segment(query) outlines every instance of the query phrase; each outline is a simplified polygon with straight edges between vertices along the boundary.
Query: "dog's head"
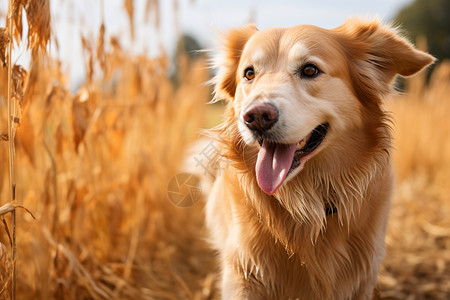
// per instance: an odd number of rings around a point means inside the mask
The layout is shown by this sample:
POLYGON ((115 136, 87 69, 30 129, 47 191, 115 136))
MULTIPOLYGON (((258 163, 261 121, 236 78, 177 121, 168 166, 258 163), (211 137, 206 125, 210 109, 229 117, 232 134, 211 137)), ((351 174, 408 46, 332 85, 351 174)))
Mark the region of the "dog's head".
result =
POLYGON ((259 187, 267 194, 273 194, 284 184, 298 175, 309 161, 334 161, 333 166, 339 166, 340 162, 361 159, 383 143, 387 137, 384 130, 386 117, 382 109, 382 99, 392 91, 392 81, 396 75, 411 76, 435 60, 432 56, 417 50, 391 27, 382 25, 377 21, 368 22, 352 19, 336 29, 328 30, 312 26, 300 26, 289 28, 275 28, 259 31, 252 25, 230 31, 225 40, 225 54, 219 64, 219 71, 216 77, 216 97, 228 101, 228 120, 226 126, 236 128, 234 148, 237 153, 236 157, 243 157, 244 148, 253 149, 254 161, 245 165, 254 168, 259 187))

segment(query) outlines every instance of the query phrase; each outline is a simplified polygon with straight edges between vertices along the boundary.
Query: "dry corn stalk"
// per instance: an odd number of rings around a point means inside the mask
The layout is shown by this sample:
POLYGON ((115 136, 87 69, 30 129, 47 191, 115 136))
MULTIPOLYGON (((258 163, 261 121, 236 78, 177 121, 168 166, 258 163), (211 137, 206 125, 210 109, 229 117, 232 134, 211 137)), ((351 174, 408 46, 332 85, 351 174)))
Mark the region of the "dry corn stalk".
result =
MULTIPOLYGON (((15 127, 13 123, 14 118, 13 87, 12 48, 12 38, 9 39, 7 54, 7 70, 8 74, 7 91, 8 114, 7 118, 8 122, 8 131, 9 165, 10 199, 10 205, 16 200, 15 192, 16 185, 15 182, 15 170, 14 159, 15 155, 14 138, 15 127)), ((3 219, 6 231, 10 239, 11 249, 11 270, 12 268, 11 277, 11 298, 15 300, 16 290, 16 278, 17 274, 16 263, 16 212, 14 207, 11 212, 12 238, 4 218, 3 219)), ((9 36, 12 37, 13 25, 13 18, 12 14, 14 4, 10 0, 9 5, 9 15, 8 13, 9 22, 7 22, 9 31, 9 36)))

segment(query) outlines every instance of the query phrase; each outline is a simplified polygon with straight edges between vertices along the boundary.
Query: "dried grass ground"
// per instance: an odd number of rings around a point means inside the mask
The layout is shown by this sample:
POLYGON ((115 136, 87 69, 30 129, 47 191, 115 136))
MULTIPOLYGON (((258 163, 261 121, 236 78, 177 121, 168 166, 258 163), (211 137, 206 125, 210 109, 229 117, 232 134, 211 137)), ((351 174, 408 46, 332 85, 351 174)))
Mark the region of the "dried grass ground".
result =
POLYGON ((397 181, 389 226, 388 242, 388 250, 380 278, 383 299, 450 299, 450 145, 450 122, 448 116, 450 109, 450 62, 447 61, 438 66, 432 75, 429 86, 424 87, 424 78, 419 76, 410 80, 407 93, 394 99, 389 106, 395 120, 395 147, 394 158, 397 181))
MULTIPOLYGON (((163 56, 157 59, 130 56, 121 48, 117 39, 105 41, 102 30, 97 50, 85 40, 87 80, 75 94, 70 93, 66 85, 66 78, 58 62, 35 55, 28 71, 15 67, 16 99, 18 104, 15 165, 17 202, 31 211, 36 219, 23 209, 17 209, 17 299, 213 299, 217 294, 215 287, 216 273, 214 257, 204 240, 203 209, 202 201, 189 208, 180 208, 172 205, 167 196, 167 183, 180 170, 183 150, 198 137, 198 130, 216 122, 221 109, 217 106, 207 106, 210 90, 202 84, 210 77, 203 58, 190 62, 184 54, 180 56, 177 85, 168 79, 169 59, 163 56)), ((388 236, 388 252, 380 275, 381 295, 383 299, 450 299, 450 186, 447 181, 450 176, 450 123, 447 115, 450 110, 450 67, 447 63, 440 66, 432 76, 430 85, 426 87, 420 77, 411 82, 408 94, 397 97, 388 104, 395 120, 395 164, 398 176, 388 236)), ((3 215, 3 227, 0 233, 0 299, 9 299, 11 274, 10 220, 3 215)), ((6 101, 0 100, 0 197, 2 205, 9 200, 7 125, 6 101)), ((0 91, 2 99, 6 99, 7 68, 0 68, 0 91)))

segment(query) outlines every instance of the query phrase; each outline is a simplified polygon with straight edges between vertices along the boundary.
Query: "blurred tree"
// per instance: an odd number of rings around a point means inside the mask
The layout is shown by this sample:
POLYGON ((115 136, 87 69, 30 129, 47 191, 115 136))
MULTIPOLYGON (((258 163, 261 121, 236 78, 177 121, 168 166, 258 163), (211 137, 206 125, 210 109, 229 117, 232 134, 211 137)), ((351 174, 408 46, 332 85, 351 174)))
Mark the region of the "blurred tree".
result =
POLYGON ((427 40, 428 52, 436 57, 439 61, 443 61, 445 59, 450 59, 450 0, 414 0, 414 2, 400 10, 395 17, 396 22, 400 24, 403 29, 405 29, 407 35, 411 41, 416 41, 418 37, 425 36, 427 40))
POLYGON ((188 34, 183 34, 179 39, 177 43, 176 54, 177 57, 180 53, 186 53, 192 59, 194 59, 200 55, 199 50, 201 50, 202 49, 198 41, 192 36, 188 34))
POLYGON ((192 36, 187 34, 182 34, 179 38, 177 44, 173 60, 174 64, 174 68, 170 76, 174 84, 178 86, 182 78, 188 76, 189 71, 192 66, 192 63, 198 59, 203 57, 203 53, 200 51, 202 48, 198 41, 192 36))

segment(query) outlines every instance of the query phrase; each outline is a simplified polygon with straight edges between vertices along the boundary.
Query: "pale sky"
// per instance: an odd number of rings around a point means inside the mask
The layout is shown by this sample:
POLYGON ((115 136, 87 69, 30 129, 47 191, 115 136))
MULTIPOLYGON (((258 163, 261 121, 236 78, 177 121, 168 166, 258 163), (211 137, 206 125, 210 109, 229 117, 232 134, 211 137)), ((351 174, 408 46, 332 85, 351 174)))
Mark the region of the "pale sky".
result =
POLYGON ((242 1, 237 0, 221 1, 195 0, 194 5, 189 5, 188 1, 181 1, 181 23, 186 30, 195 34, 199 34, 203 37, 212 37, 210 28, 224 29, 245 24, 252 20, 261 29, 269 27, 288 27, 303 24, 310 24, 326 28, 335 28, 344 22, 346 18, 353 16, 364 16, 371 17, 378 16, 386 20, 391 19, 400 8, 413 1, 409 0, 376 0, 371 1, 331 0, 318 0, 314 1, 298 0, 277 0, 242 1))
MULTIPOLYGON (((144 9, 146 0, 134 0, 135 6, 135 40, 131 42, 128 18, 124 9, 124 0, 105 0, 101 1, 83 0, 51 0, 52 20, 52 26, 59 43, 59 49, 51 48, 51 56, 59 58, 62 62, 66 73, 70 73, 70 82, 72 87, 82 80, 84 75, 84 66, 80 38, 80 33, 92 41, 96 41, 101 22, 102 14, 105 22, 107 36, 118 36, 121 43, 125 50, 133 54, 146 54, 152 56, 158 55, 161 44, 171 54, 177 39, 177 23, 181 31, 194 36, 204 48, 210 48, 214 46, 215 35, 214 30, 224 30, 253 22, 261 29, 274 26, 281 27, 287 27, 302 24, 310 24, 326 28, 336 27, 343 23, 347 17, 360 16, 371 18, 377 16, 387 21, 391 19, 399 9, 414 0, 379 0, 375 1, 325 0, 308 1, 304 0, 230 0, 224 1, 202 0, 177 0, 178 6, 178 14, 173 13, 175 0, 159 0, 160 10, 161 28, 158 32, 150 22, 144 22, 144 9), (103 14, 101 7, 103 2, 103 14)), ((24 49, 16 49, 14 56, 26 61, 27 56, 24 49)), ((1 6, 0 12, 3 20, 7 7, 7 0, 0 0, 1 6)))

